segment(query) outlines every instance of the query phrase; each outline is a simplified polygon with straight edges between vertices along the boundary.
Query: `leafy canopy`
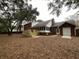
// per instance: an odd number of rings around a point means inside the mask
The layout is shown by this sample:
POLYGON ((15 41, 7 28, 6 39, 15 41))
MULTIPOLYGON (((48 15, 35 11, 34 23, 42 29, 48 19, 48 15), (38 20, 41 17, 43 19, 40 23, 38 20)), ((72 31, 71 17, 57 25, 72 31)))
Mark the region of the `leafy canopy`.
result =
POLYGON ((38 13, 37 8, 33 8, 31 4, 30 6, 28 3, 28 0, 0 0, 0 11, 2 11, 1 15, 0 13, 0 19, 1 17, 0 22, 2 25, 3 26, 4 25, 6 29, 10 32, 14 29, 13 23, 14 24, 19 23, 15 26, 18 26, 21 30, 21 27, 22 21, 26 20, 27 21, 31 21, 36 19, 36 15, 37 17, 39 15, 39 11, 38 13))
POLYGON ((53 0, 51 1, 50 1, 49 5, 48 3, 49 10, 53 10, 51 12, 52 14, 56 14, 58 16, 61 14, 62 8, 66 6, 66 8, 67 6, 69 11, 71 8, 75 9, 79 7, 79 0, 53 0))

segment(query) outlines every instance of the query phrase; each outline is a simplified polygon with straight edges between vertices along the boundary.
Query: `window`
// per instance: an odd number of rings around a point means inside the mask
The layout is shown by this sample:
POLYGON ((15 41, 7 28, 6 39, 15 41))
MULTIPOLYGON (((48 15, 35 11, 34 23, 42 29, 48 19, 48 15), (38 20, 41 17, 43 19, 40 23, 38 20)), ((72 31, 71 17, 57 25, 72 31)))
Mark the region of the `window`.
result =
POLYGON ((49 27, 45 27, 45 30, 49 30, 50 28, 49 27))
POLYGON ((50 30, 50 28, 48 27, 39 27, 39 30, 50 30))

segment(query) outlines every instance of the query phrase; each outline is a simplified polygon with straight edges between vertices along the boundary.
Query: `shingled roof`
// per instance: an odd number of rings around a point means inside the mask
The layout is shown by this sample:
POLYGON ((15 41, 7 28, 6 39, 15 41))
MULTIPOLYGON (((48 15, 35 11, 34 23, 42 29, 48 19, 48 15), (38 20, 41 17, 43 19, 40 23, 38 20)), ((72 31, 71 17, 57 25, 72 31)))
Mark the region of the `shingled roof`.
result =
POLYGON ((65 22, 69 23, 73 25, 77 25, 75 23, 75 20, 69 20, 65 22))
POLYGON ((43 27, 47 25, 51 20, 47 20, 49 21, 44 21, 39 23, 34 26, 35 27, 43 27))
POLYGON ((56 27, 59 26, 59 27, 65 23, 68 23, 76 26, 75 21, 73 20, 69 20, 67 21, 55 23, 54 24, 52 27, 56 27))
MULTIPOLYGON (((50 27, 55 27, 59 26, 59 27, 65 23, 65 22, 76 26, 75 21, 73 20, 69 20, 67 21, 55 23, 52 25, 52 23, 50 27)), ((47 24, 50 22, 52 22, 52 20, 47 20, 49 21, 44 21, 36 23, 33 27, 47 27, 47 24)))
POLYGON ((51 27, 55 27, 60 26, 65 23, 63 22, 59 22, 57 23, 53 23, 55 24, 51 27))

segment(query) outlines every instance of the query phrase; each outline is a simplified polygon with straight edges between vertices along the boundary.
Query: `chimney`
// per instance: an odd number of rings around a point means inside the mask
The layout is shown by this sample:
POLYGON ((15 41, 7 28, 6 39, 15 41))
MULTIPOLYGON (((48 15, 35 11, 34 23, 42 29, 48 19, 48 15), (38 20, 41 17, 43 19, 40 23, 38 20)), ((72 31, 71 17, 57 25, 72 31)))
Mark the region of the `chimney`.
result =
POLYGON ((52 21, 52 25, 50 26, 53 26, 55 22, 53 17, 52 21))

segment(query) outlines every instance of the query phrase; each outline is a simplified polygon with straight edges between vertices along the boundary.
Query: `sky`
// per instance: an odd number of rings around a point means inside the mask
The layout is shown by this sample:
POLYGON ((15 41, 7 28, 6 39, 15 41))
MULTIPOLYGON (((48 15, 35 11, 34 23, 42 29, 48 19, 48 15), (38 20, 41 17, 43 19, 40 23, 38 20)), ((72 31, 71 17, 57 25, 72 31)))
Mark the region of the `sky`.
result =
POLYGON ((56 22, 60 22, 66 20, 66 18, 70 16, 71 15, 75 14, 77 10, 78 12, 79 9, 74 9, 76 10, 71 9, 71 10, 67 12, 66 9, 67 11, 67 7, 64 7, 62 12, 60 16, 58 17, 57 17, 54 15, 50 14, 50 10, 49 12, 48 8, 47 4, 48 6, 48 1, 42 0, 33 0, 28 3, 32 4, 33 8, 37 8, 37 12, 38 10, 40 14, 41 15, 37 16, 37 21, 39 19, 45 21, 49 20, 53 18, 54 18, 56 22))

